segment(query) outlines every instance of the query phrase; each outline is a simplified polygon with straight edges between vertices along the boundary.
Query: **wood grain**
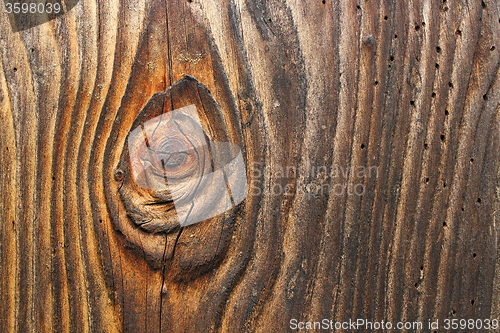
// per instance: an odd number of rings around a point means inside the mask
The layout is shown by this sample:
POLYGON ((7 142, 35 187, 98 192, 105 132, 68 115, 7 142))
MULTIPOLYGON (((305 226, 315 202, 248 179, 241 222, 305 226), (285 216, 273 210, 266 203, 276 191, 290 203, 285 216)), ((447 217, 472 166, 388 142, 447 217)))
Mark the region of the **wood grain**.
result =
MULTIPOLYGON (((496 318, 500 315, 498 225, 500 214, 500 5, 498 1, 421 0, 315 1, 193 0, 81 0, 69 12, 45 24, 13 33, 7 13, 0 13, 0 249, 0 325, 5 332, 288 332, 291 318, 306 321, 364 319, 393 322, 453 318, 496 318), (172 253, 172 263, 157 269, 149 264, 145 254, 134 249, 112 221, 116 213, 106 199, 128 134, 137 116, 154 94, 165 91, 185 75, 191 75, 208 88, 220 109, 222 122, 207 120, 213 126, 226 126, 227 138, 242 147, 249 181, 254 185, 227 230, 228 246, 211 265, 192 244, 191 234, 209 237, 203 222, 162 236, 160 245, 185 244, 172 253)), ((145 246, 156 247, 152 239, 144 237, 145 246)))

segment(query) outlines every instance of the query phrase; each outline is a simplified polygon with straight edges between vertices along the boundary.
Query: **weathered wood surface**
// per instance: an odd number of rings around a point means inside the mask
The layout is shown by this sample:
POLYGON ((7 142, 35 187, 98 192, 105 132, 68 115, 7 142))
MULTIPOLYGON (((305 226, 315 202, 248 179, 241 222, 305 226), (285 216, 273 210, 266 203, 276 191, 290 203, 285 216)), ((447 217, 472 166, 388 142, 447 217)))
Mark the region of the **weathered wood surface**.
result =
POLYGON ((6 14, 0 14, 0 222, 0 326, 3 332, 274 332, 287 331, 292 317, 302 321, 365 319, 386 321, 500 317, 500 270, 498 248, 500 168, 499 113, 500 91, 500 1, 456 1, 331 0, 299 1, 81 0, 69 13, 43 25, 14 34, 6 14), (190 75, 206 86, 219 104, 230 140, 243 146, 249 181, 260 181, 259 188, 248 195, 230 227, 227 249, 210 258, 214 230, 201 223, 164 235, 164 243, 177 249, 159 270, 151 266, 137 248, 133 249, 113 223, 124 211, 109 209, 106 194, 113 184, 125 139, 135 119, 153 94, 165 90, 185 75, 190 75), (362 184, 363 195, 315 191, 341 183, 362 184), (357 175, 358 167, 376 167, 377 174, 357 175), (350 171, 347 176, 329 174, 338 166, 350 171), (280 170, 288 167, 303 171, 283 176, 280 170), (306 172, 325 165, 328 172, 306 172), (274 195, 279 188, 287 188, 287 195, 274 195), (190 274, 169 274, 174 267, 190 274), (210 268, 201 273, 189 266, 210 268))

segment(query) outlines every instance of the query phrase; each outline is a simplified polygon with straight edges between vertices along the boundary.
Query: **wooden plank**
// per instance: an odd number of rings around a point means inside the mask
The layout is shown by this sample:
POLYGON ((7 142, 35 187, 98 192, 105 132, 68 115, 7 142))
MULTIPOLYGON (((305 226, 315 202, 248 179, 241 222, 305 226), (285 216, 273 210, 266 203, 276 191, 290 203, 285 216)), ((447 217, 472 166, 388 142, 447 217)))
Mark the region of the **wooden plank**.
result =
POLYGON ((498 242, 497 224, 500 204, 500 7, 497 1, 351 1, 157 0, 80 0, 70 11, 44 24, 18 32, 12 30, 9 15, 0 13, 0 190, 0 324, 7 332, 207 332, 269 332, 290 330, 290 320, 307 321, 363 319, 375 321, 423 321, 451 318, 499 319, 498 242), (167 225, 161 197, 154 208, 145 209, 142 201, 155 191, 140 189, 132 181, 127 137, 142 122, 194 103, 208 141, 233 142, 242 148, 249 191, 243 203, 223 214, 189 226, 167 225), (137 215, 159 217, 149 230, 139 226, 137 215))

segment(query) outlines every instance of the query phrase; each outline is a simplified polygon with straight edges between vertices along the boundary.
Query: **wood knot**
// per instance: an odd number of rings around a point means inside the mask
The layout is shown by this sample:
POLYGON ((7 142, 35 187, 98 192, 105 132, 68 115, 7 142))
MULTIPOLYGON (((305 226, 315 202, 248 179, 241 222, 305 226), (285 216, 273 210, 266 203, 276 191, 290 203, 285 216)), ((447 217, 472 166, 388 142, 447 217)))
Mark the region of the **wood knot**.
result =
POLYGON ((123 170, 121 169, 116 169, 114 174, 115 180, 120 181, 122 181, 123 180, 125 175, 123 170))
POLYGON ((364 37, 362 41, 364 46, 367 47, 371 48, 375 47, 376 43, 376 41, 374 37, 370 35, 368 35, 364 37))
POLYGON ((246 174, 242 152, 239 145, 235 143, 239 138, 230 136, 228 126, 222 111, 206 87, 191 77, 184 77, 165 92, 155 93, 137 116, 125 141, 119 162, 114 174, 116 188, 111 200, 121 200, 112 204, 119 206, 119 211, 112 220, 119 231, 144 254, 153 267, 160 267, 165 260, 175 260, 172 256, 175 248, 175 255, 185 262, 196 263, 196 273, 190 265, 180 264, 194 276, 219 260, 220 254, 225 251, 236 215, 238 205, 245 199, 247 191, 246 174), (166 236, 171 234, 175 237, 169 243, 172 248, 167 248, 166 236), (155 235, 159 236, 165 244, 162 250, 155 235), (181 233, 184 227, 190 227, 189 233, 181 233))

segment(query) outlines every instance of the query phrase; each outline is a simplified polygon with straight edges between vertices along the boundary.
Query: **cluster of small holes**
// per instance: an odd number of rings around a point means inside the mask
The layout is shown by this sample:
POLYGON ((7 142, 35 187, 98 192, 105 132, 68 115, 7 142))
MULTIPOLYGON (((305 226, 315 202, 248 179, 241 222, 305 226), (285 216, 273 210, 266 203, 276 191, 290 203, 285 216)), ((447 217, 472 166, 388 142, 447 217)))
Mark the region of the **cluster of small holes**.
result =
MULTIPOLYGON (((425 22, 422 22, 421 27, 419 24, 415 24, 415 30, 418 31, 423 27, 425 27, 425 22)), ((462 32, 459 28, 454 32, 458 36, 462 36, 462 32)), ((440 46, 436 46, 436 52, 441 54, 442 50, 440 46)), ((445 135, 441 133, 440 139, 443 143, 445 140, 445 135)), ((455 88, 451 81, 447 83, 450 88, 455 88)), ((495 44, 490 47, 490 51, 494 51, 496 48, 495 44)), ((448 11, 448 7, 443 5, 443 10, 444 12, 448 11)), ((394 61, 394 56, 390 55, 389 59, 391 62, 394 61)), ((484 100, 488 100, 488 96, 486 94, 482 96, 484 100)), ((409 105, 415 106, 415 101, 411 100, 409 105)), ((456 311, 452 309, 451 313, 454 317, 456 315, 456 311)), ((439 63, 435 63, 435 68, 439 69, 440 66, 439 63)), ((449 110, 445 110, 444 112, 447 117, 449 114, 449 110)), ((432 91, 431 97, 436 97, 436 93, 432 91)), ((428 149, 428 145, 427 143, 423 145, 425 149, 428 149)), ((425 178, 425 182, 427 183, 431 180, 429 178, 425 178)), ((447 223, 443 221, 443 226, 447 228, 447 223)), ((483 8, 486 8, 486 4, 482 1, 483 8)), ((376 80, 373 85, 377 85, 380 83, 376 80)), ((478 198, 476 202, 481 203, 481 198, 478 198)), ((384 20, 388 20, 388 15, 384 16, 384 20)), ((398 34, 394 34, 394 39, 398 38, 398 34)), ((474 305, 475 300, 471 300, 471 304, 474 305)), ((465 210, 464 207, 460 207, 462 212, 465 210)), ((364 149, 364 144, 361 144, 361 149, 364 149)), ((446 188, 446 183, 444 183, 442 187, 446 188)), ((476 253, 473 253, 473 257, 476 258, 476 253)), ((472 162, 475 160, 471 157, 470 161, 472 162)), ((443 0, 444 5, 448 0, 443 0)), ((417 287, 419 283, 415 283, 415 287, 417 287)), ((423 268, 421 266, 421 271, 423 268)), ((500 18, 499 21, 500 24, 500 18)))

